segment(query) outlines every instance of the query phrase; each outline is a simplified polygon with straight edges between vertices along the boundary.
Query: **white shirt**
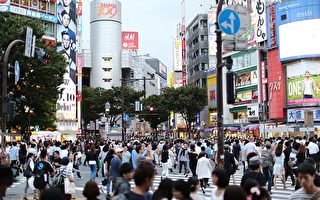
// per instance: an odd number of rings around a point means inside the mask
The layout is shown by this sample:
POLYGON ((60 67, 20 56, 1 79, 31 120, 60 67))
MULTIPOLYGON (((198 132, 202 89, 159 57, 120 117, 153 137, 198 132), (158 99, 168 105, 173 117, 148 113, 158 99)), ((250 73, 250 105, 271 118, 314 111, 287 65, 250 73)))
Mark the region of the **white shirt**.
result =
POLYGON ((309 143, 307 148, 309 149, 309 154, 317 154, 319 152, 319 148, 318 145, 312 142, 309 143))
POLYGON ((60 151, 60 158, 63 158, 68 156, 68 150, 64 149, 60 151))
POLYGON ((245 151, 246 155, 247 155, 252 152, 255 152, 256 150, 256 145, 254 143, 250 142, 246 144, 245 147, 245 151))
POLYGON ((217 187, 216 187, 212 189, 211 196, 211 200, 223 200, 224 198, 224 191, 220 196, 216 196, 216 193, 215 195, 217 188, 217 187))

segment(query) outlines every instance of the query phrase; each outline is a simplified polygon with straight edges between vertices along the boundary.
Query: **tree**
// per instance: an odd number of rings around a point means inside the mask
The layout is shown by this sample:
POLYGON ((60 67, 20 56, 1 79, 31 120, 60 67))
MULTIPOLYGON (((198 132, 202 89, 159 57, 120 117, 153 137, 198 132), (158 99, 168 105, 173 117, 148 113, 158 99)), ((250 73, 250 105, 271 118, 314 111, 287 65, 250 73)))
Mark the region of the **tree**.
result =
MULTIPOLYGON (((42 62, 35 58, 28 58, 23 55, 24 49, 24 45, 15 45, 10 53, 9 62, 12 66, 16 59, 20 64, 20 79, 18 83, 14 85, 14 76, 8 76, 8 92, 13 93, 13 98, 16 102, 16 114, 14 119, 8 123, 8 128, 10 126, 23 133, 27 131, 29 126, 38 124, 43 129, 55 129, 56 109, 56 103, 59 96, 59 92, 58 88, 63 82, 63 77, 66 72, 66 63, 64 57, 59 53, 57 53, 56 48, 44 45, 42 38, 44 34, 44 23, 40 20, 6 14, 0 14, 0 31, 3 37, 0 41, 0 56, 2 57, 9 43, 17 39, 25 40, 26 26, 33 28, 33 34, 36 35, 36 46, 44 49, 50 56, 50 62, 47 64, 42 62)), ((14 74, 14 69, 10 68, 8 70, 10 74, 14 74)))
POLYGON ((167 108, 167 111, 172 111, 176 113, 180 113, 186 122, 188 131, 189 131, 192 121, 193 123, 196 119, 196 113, 199 112, 204 109, 204 108, 207 104, 207 93, 205 88, 199 88, 198 86, 192 85, 187 85, 187 86, 176 88, 178 89, 172 88, 168 88, 164 89, 162 95, 163 95, 163 99, 165 99, 165 104, 167 108))
POLYGON ((141 117, 150 122, 151 128, 156 129, 159 124, 168 120, 169 113, 168 110, 165 105, 165 100, 163 97, 163 95, 152 95, 147 98, 142 100, 142 104, 143 104, 145 109, 143 111, 139 116, 141 119, 141 117))
MULTIPOLYGON (((115 124, 119 120, 121 119, 121 110, 122 112, 121 105, 121 87, 111 87, 113 88, 108 90, 101 88, 97 88, 85 87, 83 90, 83 99, 82 103, 83 113, 83 118, 86 124, 93 120, 100 118, 100 114, 106 112, 104 107, 107 100, 110 104, 111 108, 108 114, 110 119, 111 124, 115 124)), ((135 101, 139 101, 144 94, 144 92, 140 91, 136 91, 133 89, 128 87, 124 87, 124 109, 125 113, 130 114, 135 114, 134 107, 135 101)))

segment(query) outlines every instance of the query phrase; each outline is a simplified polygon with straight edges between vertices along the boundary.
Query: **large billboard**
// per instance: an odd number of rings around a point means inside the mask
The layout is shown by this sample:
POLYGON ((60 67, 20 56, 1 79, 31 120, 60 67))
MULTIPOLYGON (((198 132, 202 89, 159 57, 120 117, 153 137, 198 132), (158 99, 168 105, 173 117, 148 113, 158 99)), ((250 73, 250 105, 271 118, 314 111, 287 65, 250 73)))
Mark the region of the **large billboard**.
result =
POLYGON ((214 70, 209 72, 208 73, 207 80, 208 102, 208 106, 212 108, 216 108, 217 106, 217 98, 216 96, 217 86, 216 71, 214 70))
POLYGON ((174 50, 173 54, 174 66, 174 71, 182 71, 182 42, 181 37, 178 37, 174 39, 174 50))
POLYGON ((66 66, 67 72, 64 76, 64 83, 60 87, 61 95, 57 102, 57 121, 76 121, 76 75, 77 70, 76 61, 76 4, 76 0, 59 0, 57 4, 57 13, 58 21, 57 28, 57 40, 61 45, 57 47, 58 51, 63 54, 67 61, 66 66))
POLYGON ((163 64, 160 62, 159 63, 159 72, 163 78, 167 79, 167 67, 163 64))
POLYGON ((320 1, 300 0, 293 0, 285 2, 276 5, 276 14, 277 36, 277 40, 280 54, 279 52, 280 61, 284 61, 302 58, 320 57, 320 44, 320 35, 319 36, 320 28, 320 1))
POLYGON ((289 64, 286 66, 287 78, 287 96, 288 104, 301 104, 320 103, 320 61, 312 60, 304 60, 297 63, 289 64))
POLYGON ((133 50, 137 51, 139 46, 138 43, 139 43, 138 38, 138 32, 122 32, 122 49, 125 50, 133 50))
POLYGON ((285 78, 284 71, 281 64, 278 59, 278 51, 279 50, 275 49, 274 50, 268 51, 267 55, 268 57, 267 63, 268 69, 268 76, 267 80, 268 86, 269 108, 269 115, 270 119, 284 119, 285 115, 284 109, 285 105, 285 78))

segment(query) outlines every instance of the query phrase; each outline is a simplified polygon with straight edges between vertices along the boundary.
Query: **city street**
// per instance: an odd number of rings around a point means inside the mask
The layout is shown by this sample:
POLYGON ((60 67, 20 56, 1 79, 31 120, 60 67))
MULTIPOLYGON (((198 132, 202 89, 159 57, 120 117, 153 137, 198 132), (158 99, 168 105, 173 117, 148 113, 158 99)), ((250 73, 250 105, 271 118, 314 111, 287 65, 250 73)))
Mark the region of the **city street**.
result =
MULTIPOLYGON (((25 179, 22 175, 18 177, 18 182, 15 183, 8 189, 6 197, 7 200, 11 200, 22 199, 24 194, 23 193, 25 186, 25 179)), ((294 191, 294 187, 290 185, 292 184, 290 180, 287 181, 287 189, 283 191, 283 187, 281 182, 278 178, 277 183, 278 190, 272 190, 272 200, 281 200, 288 199, 289 195, 294 191)), ((76 194, 73 196, 77 199, 85 199, 82 194, 82 192, 86 182, 89 180, 89 173, 90 175, 89 167, 81 165, 80 169, 82 174, 83 178, 82 180, 75 178, 76 182, 76 194)), ((198 192, 207 198, 205 199, 210 199, 211 191, 214 186, 212 185, 211 178, 209 181, 210 186, 206 190, 204 195, 201 190, 198 192)), ((235 178, 235 184, 239 186, 241 181, 242 175, 242 168, 240 165, 240 169, 236 171, 235 178)), ((158 173, 154 180, 154 187, 157 188, 160 183, 161 179, 161 169, 162 168, 158 167, 158 173)), ((179 175, 174 169, 174 173, 170 174, 169 178, 176 180, 181 179, 188 180, 184 175, 179 175)), ((100 173, 96 180, 98 183, 100 188, 104 188, 101 184, 102 178, 100 173)), ((28 199, 32 199, 33 195, 29 188, 28 195, 28 199)), ((106 199, 106 194, 104 193, 99 196, 99 199, 106 199)), ((230 185, 233 185, 233 180, 231 178, 230 185)), ((132 180, 131 185, 134 188, 134 184, 132 180)))

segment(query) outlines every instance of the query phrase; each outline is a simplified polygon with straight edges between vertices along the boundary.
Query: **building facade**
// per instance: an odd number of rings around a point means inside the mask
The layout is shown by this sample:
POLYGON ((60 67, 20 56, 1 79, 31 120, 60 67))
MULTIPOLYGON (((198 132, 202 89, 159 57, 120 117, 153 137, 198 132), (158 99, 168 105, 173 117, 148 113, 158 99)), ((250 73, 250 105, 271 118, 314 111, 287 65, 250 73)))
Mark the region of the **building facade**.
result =
POLYGON ((115 0, 111 1, 102 2, 99 0, 95 0, 90 3, 91 8, 90 13, 91 16, 90 21, 90 27, 91 31, 90 36, 90 42, 92 57, 92 67, 90 73, 90 87, 101 87, 107 89, 111 89, 112 86, 120 86, 122 73, 121 68, 121 46, 122 48, 121 39, 121 3, 115 0))

